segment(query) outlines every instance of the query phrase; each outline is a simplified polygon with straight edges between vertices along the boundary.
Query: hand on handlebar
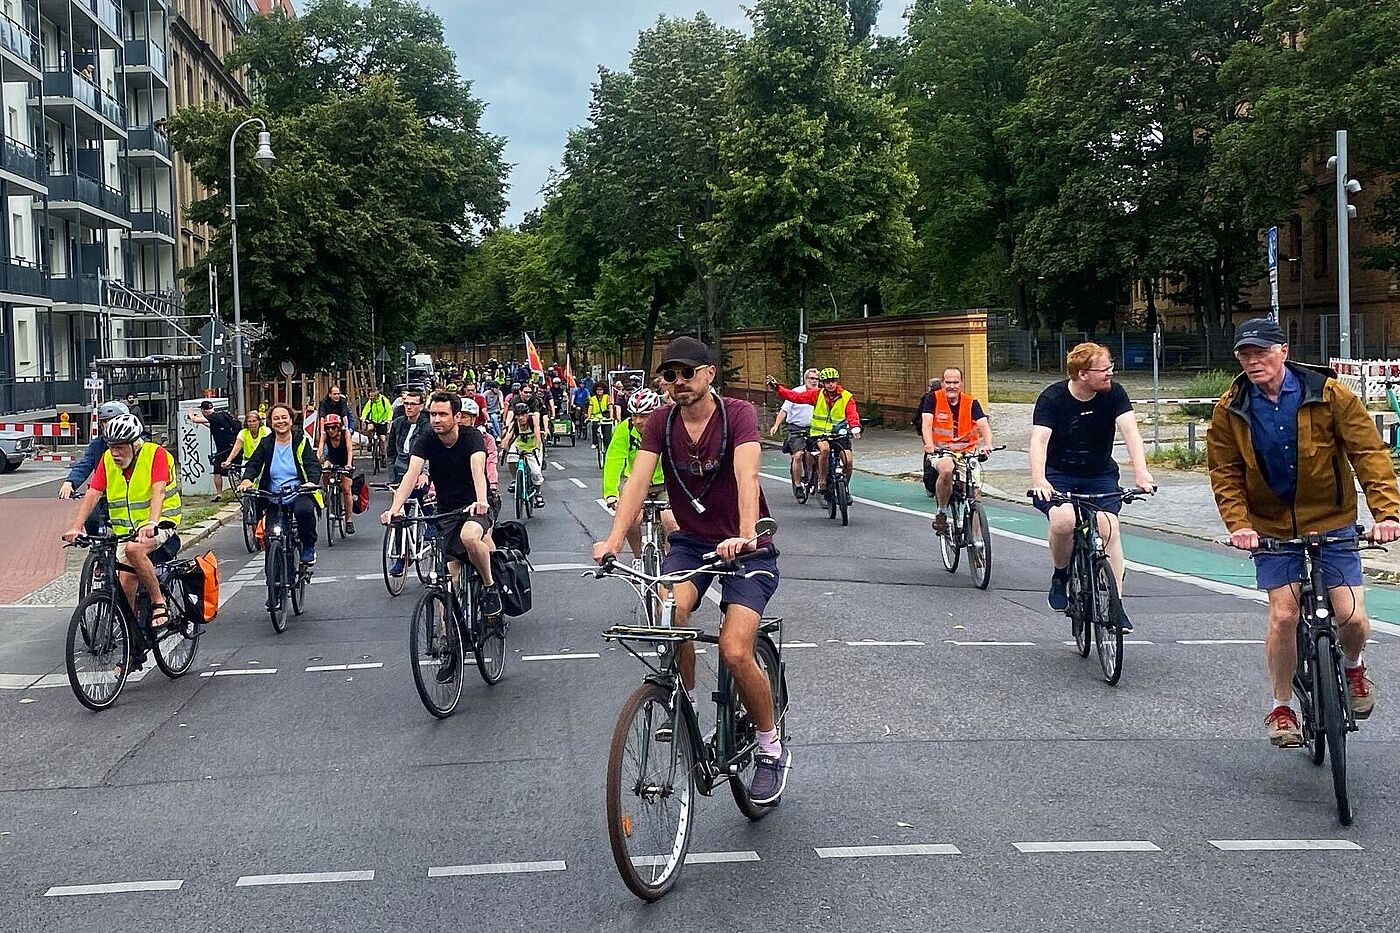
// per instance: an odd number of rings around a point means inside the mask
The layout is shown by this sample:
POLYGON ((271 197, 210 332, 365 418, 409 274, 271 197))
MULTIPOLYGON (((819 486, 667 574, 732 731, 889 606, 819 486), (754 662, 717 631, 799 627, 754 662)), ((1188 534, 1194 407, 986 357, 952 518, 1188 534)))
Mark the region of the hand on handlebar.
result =
POLYGON ((1260 539, 1258 534, 1254 529, 1246 527, 1230 532, 1230 546, 1244 550, 1257 550, 1260 545, 1260 539))
POLYGON ((395 518, 399 517, 400 512, 392 509, 387 509, 381 513, 380 520, 382 525, 390 525, 395 518))
POLYGON ((615 512, 618 500, 616 496, 610 496, 605 499, 605 505, 610 512, 615 512))
POLYGON ((1400 539, 1400 521, 1393 519, 1387 519, 1374 525, 1368 534, 1369 539, 1374 543, 1381 544, 1393 542, 1400 539))
POLYGON ((1044 501, 1048 501, 1054 496, 1055 491, 1051 485, 1046 481, 1042 480, 1041 482, 1033 483, 1029 491, 1031 496, 1036 499, 1044 501))
POLYGON ((594 543, 591 553, 592 558, 598 565, 603 566, 615 559, 617 548, 613 546, 607 541, 602 541, 594 543))
POLYGON ((770 374, 765 377, 765 385, 770 389, 776 388, 779 384, 778 380, 770 374))
POLYGON ((733 561, 743 552, 754 548, 753 540, 737 536, 720 541, 714 552, 724 561, 733 561))
POLYGON ((75 498, 75 492, 73 484, 65 480, 61 485, 58 494, 58 499, 70 499, 75 498))
POLYGON ((72 544, 76 539, 82 535, 82 529, 78 528, 71 528, 63 533, 62 540, 66 543, 72 544))
POLYGON ((468 508, 468 515, 483 516, 488 514, 490 510, 490 506, 488 502, 482 501, 478 501, 471 504, 468 508))

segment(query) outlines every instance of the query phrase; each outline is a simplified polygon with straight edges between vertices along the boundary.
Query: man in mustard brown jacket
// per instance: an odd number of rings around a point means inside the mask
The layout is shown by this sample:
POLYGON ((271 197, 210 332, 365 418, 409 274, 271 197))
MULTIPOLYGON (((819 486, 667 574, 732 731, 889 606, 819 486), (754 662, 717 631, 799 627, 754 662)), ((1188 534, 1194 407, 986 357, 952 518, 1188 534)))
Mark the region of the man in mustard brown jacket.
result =
MULTIPOLYGON (((1376 523, 1369 535, 1378 543, 1400 538, 1400 493, 1388 453, 1363 402, 1329 370, 1289 362, 1286 336, 1275 321, 1256 317, 1237 327, 1234 352, 1244 371, 1215 405, 1208 436, 1207 451, 1213 493, 1234 547, 1253 550, 1262 536, 1289 539, 1311 531, 1350 537, 1355 533, 1357 502, 1353 472, 1359 478, 1376 523)), ((1296 630, 1302 558, 1297 552, 1254 553, 1257 587, 1268 592, 1269 622, 1265 651, 1272 687, 1265 727, 1274 746, 1289 747, 1301 745, 1302 735, 1291 686, 1296 663, 1296 630)), ((1324 579, 1339 627, 1352 710, 1358 720, 1370 716, 1377 693, 1360 658, 1370 631, 1363 600, 1360 556, 1353 547, 1338 543, 1322 546, 1324 579)))

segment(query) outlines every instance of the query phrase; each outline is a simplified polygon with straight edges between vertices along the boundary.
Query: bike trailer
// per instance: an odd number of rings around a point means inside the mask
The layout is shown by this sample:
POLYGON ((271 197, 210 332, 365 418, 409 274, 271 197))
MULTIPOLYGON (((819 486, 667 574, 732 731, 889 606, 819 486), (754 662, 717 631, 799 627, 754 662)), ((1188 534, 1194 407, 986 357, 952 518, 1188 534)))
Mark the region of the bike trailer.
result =
POLYGON ((570 418, 565 417, 561 418, 555 418, 552 423, 553 427, 553 435, 556 444, 566 437, 569 441, 572 448, 576 443, 575 425, 570 418))
POLYGON ((491 530, 492 540, 497 548, 517 551, 527 557, 530 552, 527 530, 525 524, 519 521, 510 520, 497 523, 491 530))
POLYGON ((503 610, 507 616, 516 617, 529 612, 532 606, 531 585, 528 560, 522 552, 512 549, 497 548, 491 555, 493 577, 500 591, 503 610))
POLYGON ((370 490, 363 471, 356 470, 352 477, 352 506, 354 514, 362 514, 369 508, 370 490))

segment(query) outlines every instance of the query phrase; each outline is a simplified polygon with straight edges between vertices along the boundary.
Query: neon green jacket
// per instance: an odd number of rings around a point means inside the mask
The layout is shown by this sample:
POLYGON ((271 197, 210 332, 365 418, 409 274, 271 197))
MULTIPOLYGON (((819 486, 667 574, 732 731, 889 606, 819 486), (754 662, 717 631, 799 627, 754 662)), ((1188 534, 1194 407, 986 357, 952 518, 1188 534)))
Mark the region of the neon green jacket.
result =
POLYGON ((372 399, 366 402, 360 416, 361 420, 373 423, 387 423, 392 421, 392 403, 381 394, 377 399, 372 399))
MULTIPOLYGON (((641 442, 641 438, 630 418, 614 430, 606 453, 602 476, 602 489, 604 499, 618 497, 622 480, 630 476, 641 442)), ((652 478, 652 485, 658 485, 664 482, 664 474, 662 464, 659 459, 652 478)))

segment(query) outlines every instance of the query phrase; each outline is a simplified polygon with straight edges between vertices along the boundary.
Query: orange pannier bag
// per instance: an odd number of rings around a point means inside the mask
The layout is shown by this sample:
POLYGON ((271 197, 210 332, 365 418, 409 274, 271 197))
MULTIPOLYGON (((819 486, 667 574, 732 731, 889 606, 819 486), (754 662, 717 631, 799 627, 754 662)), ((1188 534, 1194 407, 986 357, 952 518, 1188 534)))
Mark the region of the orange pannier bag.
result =
POLYGON ((202 620, 206 623, 213 621, 217 614, 219 603, 220 578, 217 557, 211 549, 196 557, 195 562, 198 573, 199 588, 191 588, 191 592, 199 595, 202 620))

